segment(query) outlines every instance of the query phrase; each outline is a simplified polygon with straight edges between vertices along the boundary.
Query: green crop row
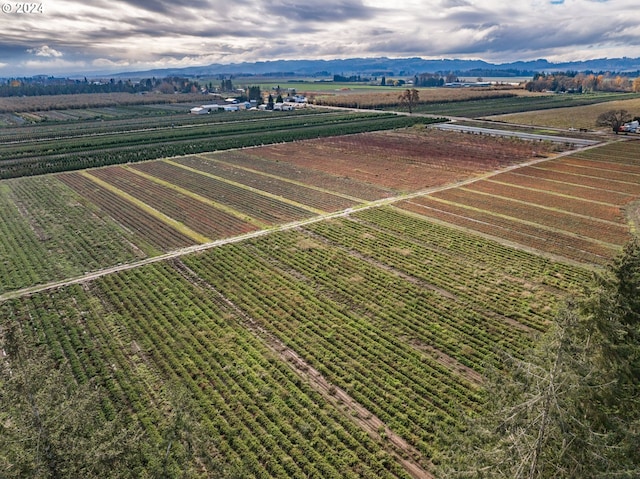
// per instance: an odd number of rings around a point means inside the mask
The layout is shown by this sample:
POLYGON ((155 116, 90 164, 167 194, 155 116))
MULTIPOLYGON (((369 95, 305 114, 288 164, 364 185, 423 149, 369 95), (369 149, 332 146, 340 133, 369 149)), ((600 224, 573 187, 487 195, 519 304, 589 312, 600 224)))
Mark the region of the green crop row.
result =
POLYGON ((313 285, 316 295, 324 296, 339 303, 349 305, 349 310, 368 317, 378 327, 400 339, 410 338, 417 348, 427 346, 454 358, 462 364, 481 373, 487 365, 498 366, 505 351, 515 357, 520 357, 531 344, 532 337, 515 328, 495 315, 489 315, 476 305, 458 301, 424 285, 407 279, 379 266, 355 257, 345 250, 300 233, 291 233, 284 235, 273 235, 255 242, 254 247, 263 258, 267 258, 282 271, 302 276, 307 283, 313 285), (298 244, 308 245, 298 249, 298 244))
POLYGON ((204 152, 330 136, 406 127, 419 123, 427 123, 435 121, 430 119, 383 114, 377 115, 356 115, 342 114, 338 116, 327 115, 314 115, 319 121, 311 121, 307 119, 289 120, 281 122, 242 122, 227 128, 199 128, 165 131, 160 134, 137 132, 129 135, 101 136, 56 142, 45 142, 22 145, 9 145, 0 151, 0 179, 72 170, 204 152))
POLYGON ((54 177, 42 177, 26 180, 21 179, 5 182, 0 188, 0 207, 3 213, 0 217, 0 292, 29 286, 45 281, 57 280, 114 265, 139 259, 144 253, 132 246, 130 236, 108 217, 102 216, 85 204, 79 202, 79 198, 54 177), (55 261, 50 260, 55 255, 55 261))
POLYGON ((363 210, 353 216, 368 223, 402 236, 412 238, 430 247, 445 250, 470 263, 486 264, 503 272, 521 279, 547 285, 568 292, 580 290, 591 274, 587 269, 551 260, 545 257, 522 250, 508 247, 498 242, 481 239, 476 235, 472 235, 413 215, 405 214, 401 211, 390 207, 363 210))
POLYGON ((211 250, 205 255, 185 258, 185 263, 202 278, 240 308, 262 328, 266 329, 322 373, 330 382, 343 389, 353 398, 428 457, 432 457, 448 433, 460 426, 458 420, 462 412, 475 409, 479 400, 475 386, 465 379, 452 374, 448 368, 438 362, 429 354, 411 346, 405 338, 399 338, 380 322, 350 307, 349 301, 341 302, 328 296, 317 295, 314 289, 297 274, 288 274, 276 268, 259 252, 251 252, 249 248, 229 246, 221 249, 211 250))
POLYGON ((114 129, 107 133, 74 135, 68 138, 64 135, 52 138, 40 138, 36 141, 26 141, 15 143, 5 143, 0 151, 0 162, 39 155, 49 156, 61 153, 68 153, 90 149, 106 149, 114 146, 143 144, 161 141, 193 140, 205 137, 227 135, 246 132, 250 133, 274 129, 293 129, 298 127, 329 123, 336 121, 357 121, 376 116, 369 113, 349 115, 341 112, 307 117, 293 116, 253 119, 245 118, 237 121, 215 122, 171 128, 151 128, 141 125, 136 128, 114 129))
MULTIPOLYGON (((544 287, 507 274, 498 266, 468 260, 444 249, 432 248, 426 243, 386 230, 375 228, 359 222, 345 220, 319 223, 309 226, 310 230, 334 243, 380 263, 415 277, 456 297, 460 301, 469 301, 479 303, 483 309, 516 321, 528 327, 540 330, 545 329, 555 302, 555 294, 544 287)), ((478 237, 476 247, 481 251, 485 242, 478 237)))

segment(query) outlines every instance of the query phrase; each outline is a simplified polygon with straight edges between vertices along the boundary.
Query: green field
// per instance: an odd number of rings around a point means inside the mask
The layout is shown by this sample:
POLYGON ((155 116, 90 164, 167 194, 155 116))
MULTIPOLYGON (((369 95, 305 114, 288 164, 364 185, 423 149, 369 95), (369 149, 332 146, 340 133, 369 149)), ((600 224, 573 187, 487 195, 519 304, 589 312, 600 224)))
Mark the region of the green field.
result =
POLYGON ((172 116, 170 123, 164 118, 147 121, 135 120, 83 123, 70 125, 62 124, 51 127, 40 124, 26 127, 17 127, 0 131, 3 142, 0 146, 0 179, 41 174, 196 153, 336 135, 410 126, 417 123, 428 123, 434 120, 384 114, 337 112, 304 112, 236 112, 216 114, 207 117, 207 121, 186 115, 172 116))
POLYGON ((177 407, 167 385, 178 384, 186 391, 183 407, 191 411, 219 454, 220 468, 241 469, 247 477, 410 477, 394 458, 395 450, 387 438, 398 434, 417 452, 414 461, 426 470, 462 426, 462 414, 481 410, 483 401, 479 379, 485 367, 500 364, 501 354, 522 356, 551 318, 562 296, 583 284, 589 273, 584 269, 558 263, 462 232, 412 218, 392 209, 365 211, 352 220, 319 223, 308 229, 281 233, 104 277, 89 283, 2 302, 6 326, 19 319, 32 341, 46 345, 58 361, 68 361, 79 382, 91 379, 106 390, 101 409, 106 413, 127 409, 142 426, 148 451, 166 449, 167 411, 177 407), (342 390, 368 414, 352 417, 354 405, 333 399, 342 390), (367 431, 358 420, 380 419, 388 432, 367 431), (332 386, 326 391, 308 373, 315 370, 332 386), (294 351, 299 362, 287 365, 288 351, 294 351), (411 239, 405 239, 405 227, 413 228, 411 239))
POLYGON ((583 94, 579 95, 559 94, 533 97, 521 96, 502 98, 435 103, 420 104, 413 109, 417 113, 427 113, 446 116, 455 116, 472 118, 540 110, 582 106, 627 99, 638 98, 637 94, 607 94, 583 94))

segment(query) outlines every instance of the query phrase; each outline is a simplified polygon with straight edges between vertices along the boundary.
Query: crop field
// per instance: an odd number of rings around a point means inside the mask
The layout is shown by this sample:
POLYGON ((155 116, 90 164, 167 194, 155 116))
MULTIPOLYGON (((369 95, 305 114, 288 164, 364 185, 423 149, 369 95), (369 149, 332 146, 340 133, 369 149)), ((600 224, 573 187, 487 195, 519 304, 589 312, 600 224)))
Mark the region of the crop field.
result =
MULTIPOLYGON (((634 94, 599 94, 565 95, 539 95, 474 99, 455 102, 448 102, 419 105, 413 110, 416 112, 473 118, 477 118, 514 113, 553 109, 598 104, 606 104, 608 109, 612 109, 614 101, 638 97, 634 94)), ((539 125, 544 125, 544 123, 533 123, 539 125)), ((495 117, 500 120, 505 117, 495 117)), ((595 125, 591 124, 590 129, 595 125)))
POLYGON ((640 111, 640 98, 629 95, 628 99, 620 98, 602 103, 580 106, 563 105, 563 107, 550 110, 533 111, 500 115, 492 113, 491 120, 524 125, 538 125, 565 129, 573 128, 577 129, 600 130, 604 128, 596 126, 596 119, 602 113, 611 110, 624 109, 630 112, 633 116, 637 116, 640 111))
POLYGON ((209 115, 204 119, 185 114, 163 117, 123 119, 107 121, 60 123, 52 126, 40 124, 3 130, 0 136, 3 141, 0 145, 0 179, 65 171, 204 152, 353 133, 391 129, 436 122, 443 120, 404 116, 391 113, 315 111, 309 112, 232 112, 209 115))
MULTIPOLYGON (((467 417, 482 414, 487 400, 483 385, 487 371, 502 368, 505 356, 523 359, 552 321, 567 295, 581 292, 595 270, 611 259, 630 235, 630 219, 625 215, 640 199, 640 142, 624 141, 562 155, 553 144, 465 134, 409 125, 403 128, 220 151, 191 151, 140 162, 127 160, 97 168, 81 169, 0 182, 0 336, 17 324, 33 345, 44 345, 60 363, 68 363, 78 383, 89 383, 104 393, 98 408, 105 419, 123 415, 139 426, 144 462, 182 473, 186 456, 202 477, 428 479, 455 436, 464 433, 467 417)), ((223 138, 248 132, 245 121, 194 119, 174 129, 159 115, 150 133, 195 143, 215 125, 223 138)), ((270 118, 282 127, 329 131, 370 124, 371 116, 323 112, 270 118)), ((117 119, 128 153, 146 149, 130 117, 117 119)), ((42 145, 63 148, 82 132, 76 129, 54 142, 58 129, 40 130, 42 145)), ((108 155, 118 153, 117 137, 92 125, 108 155)), ((19 133, 5 143, 25 153, 36 144, 22 144, 19 133)), ((261 136, 267 122, 255 116, 254 133, 261 136)), ((376 121, 398 125, 396 116, 383 114, 376 121)))
POLYGON ((0 183, 0 201, 2 213, 0 217, 0 292, 21 288, 53 280, 59 280, 122 262, 128 262, 146 256, 145 245, 142 241, 137 247, 133 245, 131 235, 120 227, 110 216, 99 211, 52 176, 29 179, 18 179, 0 183))
POLYGON ((463 134, 453 135, 433 129, 429 129, 419 136, 412 132, 400 133, 396 132, 357 136, 343 136, 307 142, 303 150, 298 149, 296 144, 284 144, 261 148, 261 155, 271 160, 286 161, 300 167, 306 167, 375 184, 398 191, 412 191, 440 185, 466 177, 506 166, 537 154, 542 155, 551 153, 554 146, 546 144, 540 145, 522 141, 500 138, 485 139, 474 135, 463 134))
POLYGON ((390 208, 375 208, 344 218, 267 236, 104 277, 81 286, 71 286, 47 293, 38 293, 1 303, 4 317, 19 320, 60 359, 69 361, 79 381, 94 377, 109 393, 104 412, 128 409, 144 428, 146 442, 162 443, 166 412, 176 406, 166 384, 178 384, 187 391, 184 407, 193 411, 226 466, 241 465, 247 477, 429 477, 429 470, 451 433, 463 427, 461 414, 480 410, 483 400, 481 386, 484 367, 500 365, 502 353, 520 357, 532 343, 536 331, 543 330, 563 294, 581 287, 589 271, 515 249, 390 208))
POLYGON ((33 112, 37 115, 46 116, 48 112, 64 112, 72 118, 74 117, 73 111, 87 109, 102 111, 102 109, 112 108, 118 111, 122 108, 126 111, 137 108, 145 111, 147 106, 152 107, 159 104, 164 105, 179 105, 179 109, 188 110, 187 105, 194 102, 201 103, 203 97, 199 94, 164 95, 155 94, 149 95, 139 95, 127 93, 92 93, 88 94, 75 94, 4 97, 0 98, 0 113, 14 113, 33 112))
MULTIPOLYGON (((389 87, 379 88, 371 92, 364 92, 360 89, 345 88, 339 91, 328 94, 318 94, 314 99, 315 104, 325 106, 336 106, 352 108, 400 108, 398 97, 404 90, 403 88, 389 87)), ((509 99, 514 99, 520 96, 537 96, 520 88, 499 88, 495 89, 481 88, 418 88, 421 103, 433 103, 467 101, 502 98, 509 99)))
MULTIPOLYGON (((565 95, 529 92, 521 88, 418 88, 420 102, 412 108, 413 112, 447 116, 471 118, 493 117, 498 120, 521 124, 546 125, 545 121, 536 123, 539 114, 551 117, 556 114, 546 111, 566 108, 570 109, 580 107, 606 110, 625 107, 616 104, 638 101, 638 95, 627 93, 594 93, 575 95, 565 95), (527 121, 530 114, 532 121, 527 121)), ((354 108, 373 108, 398 111, 408 111, 407 107, 400 104, 398 97, 405 90, 394 87, 392 91, 363 92, 359 90, 336 92, 331 95, 318 95, 314 100, 316 104, 354 108)), ((596 116, 586 128, 593 128, 596 116)), ((567 128, 572 126, 579 128, 578 124, 563 126, 567 128)))
POLYGON ((640 198, 640 142, 620 142, 580 152, 564 157, 525 167, 465 186, 409 200, 400 205, 405 209, 467 228, 506 239, 520 244, 588 263, 606 263, 629 238, 629 219, 625 215, 625 208, 640 198))
POLYGON ((8 291, 72 276, 194 245, 201 244, 331 213, 400 194, 443 185, 525 160, 533 154, 545 153, 544 146, 514 140, 448 133, 423 127, 395 131, 370 133, 247 149, 203 154, 38 177, 7 180, 0 191, 7 212, 0 220, 4 233, 0 241, 4 266, 1 291, 8 291), (66 259, 51 263, 50 256, 59 253, 66 259), (93 252, 88 256, 80 253, 85 250, 93 252))

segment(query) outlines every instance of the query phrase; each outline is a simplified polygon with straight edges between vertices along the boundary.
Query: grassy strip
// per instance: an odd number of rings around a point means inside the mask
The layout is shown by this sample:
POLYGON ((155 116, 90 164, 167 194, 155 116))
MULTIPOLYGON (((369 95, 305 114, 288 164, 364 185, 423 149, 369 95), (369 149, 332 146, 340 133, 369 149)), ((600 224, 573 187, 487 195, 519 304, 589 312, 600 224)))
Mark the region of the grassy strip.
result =
POLYGON ((162 221, 173 228, 197 242, 202 244, 211 242, 211 239, 192 230, 183 224, 156 210, 145 203, 108 183, 86 172, 82 172, 81 174, 97 184, 132 203, 151 215, 162 221))
MULTIPOLYGON (((259 220, 244 214, 234 209, 223 204, 204 197, 186 189, 134 168, 124 167, 129 171, 147 179, 153 182, 176 191, 180 194, 187 196, 195 200, 209 205, 221 210, 242 220, 252 224, 260 228, 268 228, 269 225, 259 220)), ((170 161, 166 161, 179 167, 180 165, 170 161)))

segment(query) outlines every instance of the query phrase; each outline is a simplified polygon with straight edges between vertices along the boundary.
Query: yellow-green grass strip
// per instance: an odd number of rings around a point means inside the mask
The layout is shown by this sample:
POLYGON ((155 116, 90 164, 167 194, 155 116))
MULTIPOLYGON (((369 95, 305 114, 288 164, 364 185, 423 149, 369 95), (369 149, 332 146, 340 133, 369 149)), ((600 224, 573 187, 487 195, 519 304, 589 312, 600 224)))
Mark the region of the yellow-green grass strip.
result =
POLYGON ((237 187, 256 193, 274 200, 282 202, 299 208, 304 209, 317 215, 323 215, 328 213, 328 212, 308 206, 268 192, 226 179, 207 172, 206 172, 166 159, 165 162, 192 172, 218 180, 237 187))
POLYGON ((128 201, 161 221, 169 226, 195 241, 202 244, 211 242, 212 240, 205 236, 191 229, 182 223, 159 211, 131 195, 104 181, 84 171, 79 174, 81 174, 95 183, 128 201))
POLYGON ((181 194, 225 212, 262 229, 270 227, 270 225, 236 210, 230 207, 205 197, 159 178, 151 175, 147 173, 128 166, 124 166, 125 169, 155 183, 171 189, 181 194))

